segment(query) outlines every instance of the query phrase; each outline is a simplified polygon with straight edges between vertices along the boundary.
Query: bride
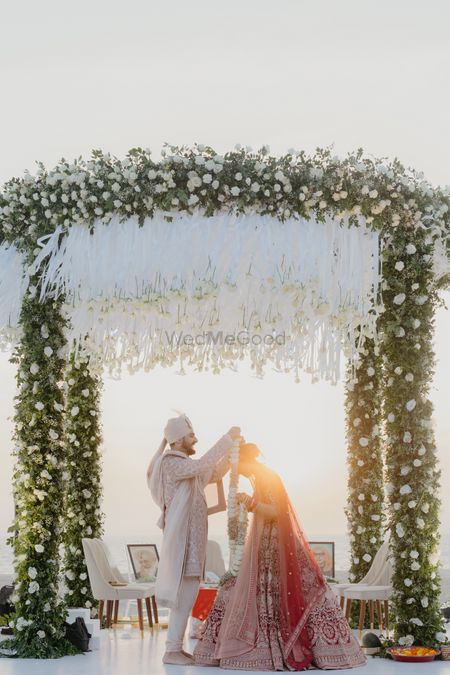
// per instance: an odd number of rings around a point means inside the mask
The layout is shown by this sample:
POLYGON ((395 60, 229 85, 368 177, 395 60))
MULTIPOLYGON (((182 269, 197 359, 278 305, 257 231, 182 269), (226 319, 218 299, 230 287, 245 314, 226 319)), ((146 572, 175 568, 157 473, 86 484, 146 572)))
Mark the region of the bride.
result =
POLYGON ((249 478, 254 490, 253 497, 240 493, 237 498, 254 515, 238 575, 227 580, 221 587, 194 652, 195 664, 242 670, 303 670, 311 665, 323 669, 351 668, 366 664, 366 659, 317 563, 305 537, 280 477, 257 460, 260 452, 256 444, 244 443, 240 450, 239 473, 249 478))

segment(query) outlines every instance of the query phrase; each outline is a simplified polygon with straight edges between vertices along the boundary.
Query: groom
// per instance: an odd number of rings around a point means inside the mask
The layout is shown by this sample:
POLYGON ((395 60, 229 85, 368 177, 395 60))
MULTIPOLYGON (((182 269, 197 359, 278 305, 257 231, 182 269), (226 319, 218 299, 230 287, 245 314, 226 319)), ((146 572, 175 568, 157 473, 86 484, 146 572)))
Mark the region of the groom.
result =
POLYGON ((192 611, 204 573, 208 526, 207 520, 208 512, 204 490, 208 483, 219 481, 229 468, 229 454, 234 440, 240 438, 240 427, 233 427, 207 452, 199 459, 191 459, 197 439, 190 420, 183 414, 176 418, 169 419, 164 430, 164 438, 148 469, 147 478, 152 497, 162 511, 158 524, 164 531, 163 542, 156 583, 156 599, 163 605, 171 608, 164 663, 179 665, 193 665, 193 658, 183 648, 183 642, 189 616, 192 611), (171 447, 165 451, 167 441, 171 447))

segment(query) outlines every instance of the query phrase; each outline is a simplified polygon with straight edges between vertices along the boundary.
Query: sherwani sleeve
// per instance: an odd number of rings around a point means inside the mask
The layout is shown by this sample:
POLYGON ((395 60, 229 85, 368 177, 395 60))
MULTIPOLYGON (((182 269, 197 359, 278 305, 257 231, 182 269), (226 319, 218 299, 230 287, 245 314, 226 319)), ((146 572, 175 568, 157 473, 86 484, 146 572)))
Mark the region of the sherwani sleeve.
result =
POLYGON ((213 471, 212 475, 207 483, 212 483, 217 482, 222 479, 227 472, 230 468, 231 464, 229 456, 225 456, 215 467, 213 471))
POLYGON ((233 445, 233 440, 229 434, 224 434, 219 441, 198 460, 178 461, 173 463, 173 477, 177 480, 192 478, 197 476, 203 479, 204 484, 209 483, 217 463, 225 457, 233 445))

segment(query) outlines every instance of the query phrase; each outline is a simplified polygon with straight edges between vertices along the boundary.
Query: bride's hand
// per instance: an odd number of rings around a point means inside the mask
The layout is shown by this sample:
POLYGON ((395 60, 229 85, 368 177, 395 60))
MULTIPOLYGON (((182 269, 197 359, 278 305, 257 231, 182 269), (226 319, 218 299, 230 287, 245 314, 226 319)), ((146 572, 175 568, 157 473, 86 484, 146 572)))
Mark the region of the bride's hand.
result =
POLYGON ((238 504, 243 503, 248 509, 250 506, 252 501, 252 497, 251 497, 245 493, 238 493, 236 497, 237 498, 237 502, 238 504))

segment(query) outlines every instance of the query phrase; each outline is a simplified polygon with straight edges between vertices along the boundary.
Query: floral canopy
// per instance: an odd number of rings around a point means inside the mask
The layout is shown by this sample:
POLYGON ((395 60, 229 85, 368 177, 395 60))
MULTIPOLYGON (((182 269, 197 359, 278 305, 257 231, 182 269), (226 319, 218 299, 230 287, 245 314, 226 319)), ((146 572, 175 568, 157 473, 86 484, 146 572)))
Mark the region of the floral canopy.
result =
POLYGON ((148 150, 132 149, 124 161, 95 150, 90 160, 61 161, 51 172, 39 164, 36 176, 28 173, 5 184, 0 195, 0 338, 4 348, 13 348, 19 389, 15 419, 15 521, 12 527, 17 579, 14 646, 19 655, 45 657, 68 652, 63 629, 66 604, 96 608, 88 586, 81 544, 82 536, 100 536, 102 529, 99 445, 101 441, 99 398, 102 368, 118 374, 124 365, 132 372, 159 364, 218 371, 248 357, 260 377, 268 366, 299 376, 301 369, 336 383, 347 363, 347 431, 349 450, 349 487, 347 513, 352 551, 351 579, 363 577, 388 528, 391 532, 396 636, 403 641, 433 642, 442 638, 437 569, 439 481, 428 392, 434 359, 432 348, 433 318, 440 291, 449 281, 449 191, 429 184, 422 175, 393 162, 368 157, 360 150, 340 160, 329 150, 317 150, 313 157, 293 150, 281 157, 271 156, 267 146, 256 152, 240 147, 221 156, 208 146, 166 147, 157 162, 148 150), (65 577, 66 596, 57 593, 61 570, 65 577), (57 548, 61 542, 65 550, 61 565, 57 548))

